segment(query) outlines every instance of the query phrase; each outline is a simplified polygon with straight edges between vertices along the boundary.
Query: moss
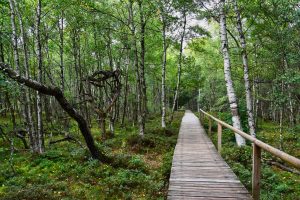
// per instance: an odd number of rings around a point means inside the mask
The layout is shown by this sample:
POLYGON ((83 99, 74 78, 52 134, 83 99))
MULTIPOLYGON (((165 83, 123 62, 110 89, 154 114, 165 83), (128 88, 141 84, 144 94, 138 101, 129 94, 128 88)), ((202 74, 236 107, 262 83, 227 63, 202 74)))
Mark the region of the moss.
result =
MULTIPOLYGON (((175 146, 180 123, 183 112, 175 114, 174 122, 165 131, 156 125, 160 123, 160 115, 153 115, 147 120, 145 137, 141 139, 138 135, 137 127, 128 126, 122 127, 117 124, 114 137, 109 138, 103 142, 96 139, 99 148, 115 159, 113 166, 102 163, 96 160, 91 159, 87 150, 82 148, 77 144, 65 142, 55 144, 47 147, 46 153, 42 155, 33 155, 29 152, 25 151, 16 151, 13 157, 16 174, 13 174, 9 164, 9 146, 5 146, 0 139, 1 149, 0 156, 4 156, 0 166, 0 199, 22 199, 26 200, 39 199, 103 199, 164 199, 166 196, 166 190, 168 181, 168 177, 170 173, 173 150, 175 146)), ((71 123, 70 132, 72 135, 77 136, 77 130, 75 124, 71 123)), ((92 132, 96 138, 102 138, 98 131, 96 122, 92 132)), ((58 134, 53 136, 53 140, 62 137, 58 134)))

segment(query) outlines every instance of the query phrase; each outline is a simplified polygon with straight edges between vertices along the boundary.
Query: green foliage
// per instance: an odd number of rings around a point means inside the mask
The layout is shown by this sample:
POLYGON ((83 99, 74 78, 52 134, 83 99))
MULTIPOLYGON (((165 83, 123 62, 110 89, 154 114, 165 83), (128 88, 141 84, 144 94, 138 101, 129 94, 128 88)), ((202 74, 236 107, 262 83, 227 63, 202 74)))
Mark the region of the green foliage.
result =
MULTIPOLYGON (((164 131, 156 126, 161 117, 156 115, 150 116, 149 123, 147 123, 147 130, 144 138, 131 134, 136 131, 136 127, 131 127, 123 128, 116 126, 115 138, 107 139, 101 147, 105 146, 105 151, 110 153, 114 161, 113 166, 104 164, 96 160, 90 159, 87 151, 81 148, 77 144, 71 143, 58 143, 48 147, 47 151, 41 155, 33 155, 29 152, 16 151, 14 155, 14 166, 16 174, 12 173, 8 160, 7 148, 3 150, 6 152, 0 154, 4 158, 1 163, 0 170, 0 199, 22 199, 26 200, 39 199, 104 199, 164 199, 166 192, 171 167, 173 151, 175 146, 181 118, 183 113, 175 113, 174 121, 168 130, 164 131), (132 140, 136 140, 141 143, 132 142, 132 140), (139 145, 137 152, 135 145, 139 145)), ((61 137, 58 135, 52 137, 61 137)))
POLYGON ((163 177, 166 183, 167 181, 168 183, 169 177, 170 179, 171 169, 173 157, 173 152, 169 152, 164 156, 163 161, 163 163, 160 170, 161 170, 163 177))
MULTIPOLYGON (((262 158, 263 162, 261 172, 261 199, 287 199, 292 200, 298 198, 300 194, 299 181, 299 175, 282 170, 265 162, 265 160, 275 159, 270 154, 263 151, 262 158)), ((248 145, 240 148, 236 146, 233 133, 227 129, 223 129, 222 136, 222 156, 246 188, 251 192, 252 184, 252 146, 248 145)), ((261 129, 257 133, 257 137, 270 145, 274 146, 278 145, 278 140, 276 136, 276 124, 269 122, 264 122, 261 129)), ((297 157, 300 153, 296 150, 298 147, 299 135, 297 136, 291 132, 285 131, 283 136, 285 145, 285 151, 297 157)), ((217 113, 219 119, 230 121, 230 115, 227 113, 217 113)), ((216 146, 217 140, 216 128, 214 125, 213 130, 213 134, 210 136, 216 146)), ((294 129, 287 129, 285 126, 284 129, 292 131, 294 129)), ((205 125, 207 125, 207 121, 205 121, 205 125)))

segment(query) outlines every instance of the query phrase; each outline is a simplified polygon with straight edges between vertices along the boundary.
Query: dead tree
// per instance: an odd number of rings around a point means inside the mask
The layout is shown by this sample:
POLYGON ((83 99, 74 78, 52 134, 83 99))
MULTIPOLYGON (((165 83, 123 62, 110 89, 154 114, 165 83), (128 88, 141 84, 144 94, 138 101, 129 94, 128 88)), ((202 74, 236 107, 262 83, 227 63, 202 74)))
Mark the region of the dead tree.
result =
POLYGON ((90 102, 94 105, 94 109, 97 114, 99 118, 99 122, 100 128, 102 132, 102 138, 105 139, 107 138, 106 130, 105 125, 105 121, 108 113, 111 112, 119 96, 121 91, 121 87, 120 76, 121 75, 120 70, 108 71, 103 70, 95 71, 92 75, 88 76, 86 80, 91 84, 96 87, 101 89, 103 88, 107 98, 104 107, 102 104, 100 107, 96 100, 91 94, 86 94, 91 97, 90 102))

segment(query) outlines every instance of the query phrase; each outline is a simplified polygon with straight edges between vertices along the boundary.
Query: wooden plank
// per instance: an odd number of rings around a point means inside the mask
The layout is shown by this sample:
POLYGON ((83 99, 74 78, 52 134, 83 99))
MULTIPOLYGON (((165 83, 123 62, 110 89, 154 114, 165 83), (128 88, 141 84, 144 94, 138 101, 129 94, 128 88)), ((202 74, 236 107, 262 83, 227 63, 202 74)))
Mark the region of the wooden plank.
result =
POLYGON ((191 196, 198 197, 196 196, 203 197, 221 197, 226 198, 230 197, 233 198, 240 197, 244 197, 250 194, 246 191, 229 193, 225 191, 218 191, 220 192, 210 191, 209 189, 205 191, 176 191, 172 190, 167 193, 170 195, 178 195, 191 196))
POLYGON ((197 117, 189 111, 186 111, 185 116, 183 117, 180 129, 179 136, 174 152, 170 180, 169 179, 168 199, 208 199, 206 200, 215 199, 252 199, 249 193, 237 178, 228 165, 221 157, 216 149, 206 134, 197 117))
POLYGON ((253 161, 252 184, 252 195, 254 200, 259 200, 260 194, 260 183, 261 165, 261 148, 255 144, 253 144, 253 161))
POLYGON ((190 197, 178 196, 172 195, 174 196, 168 196, 168 199, 171 200, 246 200, 250 198, 232 198, 216 197, 190 197))

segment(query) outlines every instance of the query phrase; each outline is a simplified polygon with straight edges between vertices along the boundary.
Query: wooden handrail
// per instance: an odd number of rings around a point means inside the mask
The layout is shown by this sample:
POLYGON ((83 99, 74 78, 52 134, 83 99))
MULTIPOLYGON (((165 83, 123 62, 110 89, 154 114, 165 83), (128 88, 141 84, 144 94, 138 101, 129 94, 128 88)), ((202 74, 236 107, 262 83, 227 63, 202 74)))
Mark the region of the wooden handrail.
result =
POLYGON ((295 168, 300 169, 300 159, 297 158, 286 153, 267 144, 248 134, 232 126, 209 114, 201 109, 200 110, 201 112, 220 124, 225 127, 231 130, 240 135, 244 138, 255 144, 266 151, 279 158, 287 162, 295 167, 295 168))
POLYGON ((233 131, 241 136, 246 139, 252 142, 253 149, 252 164, 253 162, 252 171, 252 196, 254 200, 259 200, 260 196, 260 185, 261 163, 261 149, 262 149, 283 160, 294 166, 295 168, 300 169, 300 159, 297 158, 286 153, 267 144, 248 134, 230 125, 211 115, 201 109, 198 110, 202 112, 202 113, 208 117, 209 117, 209 134, 211 134, 212 123, 212 119, 218 123, 218 151, 221 152, 222 138, 222 126, 223 126, 233 131))

